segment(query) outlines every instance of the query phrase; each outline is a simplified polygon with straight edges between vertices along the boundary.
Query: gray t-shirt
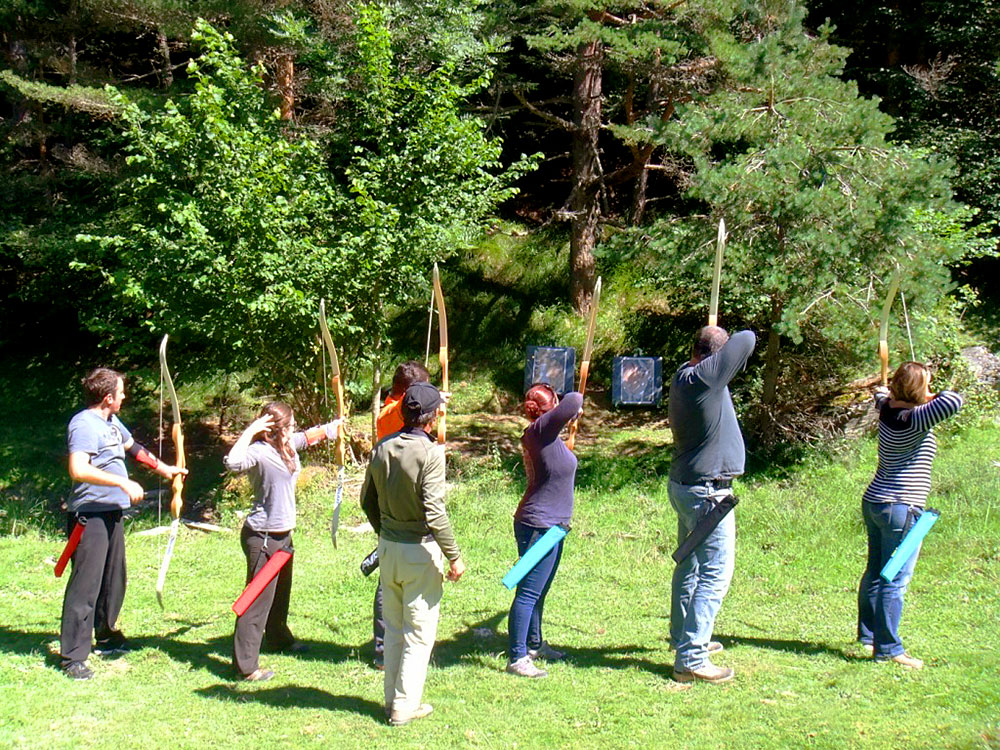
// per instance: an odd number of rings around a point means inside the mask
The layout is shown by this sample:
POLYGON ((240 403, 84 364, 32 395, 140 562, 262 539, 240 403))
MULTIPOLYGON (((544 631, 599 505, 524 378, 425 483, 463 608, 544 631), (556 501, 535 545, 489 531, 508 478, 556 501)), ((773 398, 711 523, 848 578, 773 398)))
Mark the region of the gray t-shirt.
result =
POLYGON ((259 441, 251 443, 242 462, 233 461, 228 454, 223 460, 228 471, 247 474, 254 492, 254 503, 246 520, 248 526, 257 532, 280 532, 294 529, 296 522, 295 488, 301 465, 297 452, 307 447, 306 433, 298 432, 291 435, 291 444, 296 452, 294 456, 295 471, 291 473, 276 449, 267 442, 259 441))
MULTIPOLYGON (((67 428, 69 454, 80 452, 88 454, 90 465, 109 473, 128 478, 124 459, 125 455, 124 446, 131 438, 131 434, 115 414, 106 420, 94 409, 87 408, 74 415, 67 428)), ((130 500, 126 492, 118 486, 107 486, 82 482, 74 482, 69 506, 70 512, 83 512, 106 511, 130 508, 130 500)))
POLYGON ((745 447, 727 383, 744 367, 755 346, 756 336, 751 330, 735 333, 720 351, 695 365, 687 363, 676 372, 670 388, 668 414, 674 440, 673 459, 670 472, 670 480, 687 485, 699 484, 714 479, 729 479, 743 473, 745 464, 745 447))

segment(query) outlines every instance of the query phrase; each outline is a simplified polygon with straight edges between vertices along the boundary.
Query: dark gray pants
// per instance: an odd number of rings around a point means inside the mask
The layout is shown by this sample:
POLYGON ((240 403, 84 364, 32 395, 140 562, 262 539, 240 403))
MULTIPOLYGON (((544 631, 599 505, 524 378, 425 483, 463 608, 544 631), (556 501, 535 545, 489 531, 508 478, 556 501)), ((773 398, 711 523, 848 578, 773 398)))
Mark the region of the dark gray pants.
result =
MULTIPOLYGON (((244 676, 251 674, 259 668, 259 656, 262 640, 270 650, 281 650, 293 644, 295 639, 287 625, 294 556, 286 562, 277 575, 260 594, 242 616, 237 617, 234 636, 233 663, 238 673, 244 676)), ((241 533, 241 545, 247 561, 246 583, 250 582, 273 554, 282 549, 294 554, 291 532, 276 536, 257 532, 244 524, 241 533)))
MULTIPOLYGON (((120 639, 122 635, 115 628, 124 600, 127 578, 122 511, 80 513, 86 521, 85 530, 72 557, 72 570, 65 590, 61 620, 60 642, 61 662, 64 668, 72 663, 85 661, 91 652, 91 635, 95 634, 98 642, 120 639)), ((71 533, 77 521, 77 514, 69 514, 67 518, 67 534, 71 533)))
POLYGON ((384 651, 385 623, 383 613, 383 590, 380 580, 375 592, 373 603, 373 633, 374 647, 376 658, 382 655, 384 651))

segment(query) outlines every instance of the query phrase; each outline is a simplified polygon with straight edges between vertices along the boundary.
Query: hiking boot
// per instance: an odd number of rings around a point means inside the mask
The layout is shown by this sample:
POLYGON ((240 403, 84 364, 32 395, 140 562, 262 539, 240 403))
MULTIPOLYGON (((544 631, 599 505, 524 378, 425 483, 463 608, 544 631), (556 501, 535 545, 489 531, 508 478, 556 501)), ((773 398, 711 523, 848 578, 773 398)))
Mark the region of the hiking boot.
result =
POLYGON ((273 678, 274 674, 273 670, 259 668, 250 674, 243 677, 245 681, 255 682, 260 681, 267 681, 273 678))
POLYGON ((548 661, 556 661, 563 660, 566 656, 566 654, 551 647, 547 642, 543 641, 538 648, 528 648, 527 654, 532 660, 537 659, 542 659, 548 661))
POLYGON ((430 715, 433 711, 432 705, 423 702, 415 711, 408 713, 404 713, 394 710, 391 713, 389 717, 389 724, 396 727, 401 726, 430 715))
POLYGON ((94 672, 89 668, 85 662, 76 661, 69 664, 63 668, 63 672, 72 679, 77 680, 86 680, 90 679, 94 676, 94 672))
POLYGON ((701 668, 691 671, 680 669, 675 667, 673 671, 673 679, 678 682, 685 683, 689 683, 698 680, 704 681, 710 683, 720 683, 732 680, 734 676, 734 670, 731 668, 720 667, 707 662, 701 668))
POLYGON ((547 672, 537 667, 533 662, 530 656, 527 655, 515 661, 507 663, 506 672, 518 676, 532 678, 543 678, 547 676, 547 672))
POLYGON ((923 665, 923 661, 917 658, 910 656, 908 653, 904 652, 891 658, 892 661, 905 667, 917 670, 922 669, 923 665))

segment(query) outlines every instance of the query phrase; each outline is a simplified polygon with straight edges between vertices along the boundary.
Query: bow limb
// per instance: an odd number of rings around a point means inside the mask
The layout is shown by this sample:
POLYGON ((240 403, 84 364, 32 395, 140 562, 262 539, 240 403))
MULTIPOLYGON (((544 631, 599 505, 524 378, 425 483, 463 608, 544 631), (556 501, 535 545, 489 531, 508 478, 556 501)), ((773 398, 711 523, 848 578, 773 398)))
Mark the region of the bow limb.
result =
POLYGON ((717 243, 711 291, 708 321, 708 326, 716 326, 718 318, 718 310, 720 287, 722 265, 726 242, 727 234, 724 219, 720 219, 718 228, 717 243))
POLYGON ((339 525, 339 517, 343 496, 343 491, 345 475, 346 451, 344 432, 344 391, 338 356, 327 324, 325 306, 325 300, 321 299, 319 311, 319 321, 323 343, 329 358, 331 370, 331 384, 334 390, 337 404, 337 417, 340 421, 337 427, 337 434, 334 452, 338 480, 331 524, 331 537, 333 545, 337 548, 337 532, 339 525))
MULTIPOLYGON (((437 262, 433 268, 433 282, 434 294, 437 304, 439 320, 439 361, 441 369, 442 391, 449 392, 448 355, 448 341, 447 316, 437 262)), ((446 404, 441 404, 438 420, 438 441, 441 445, 446 443, 446 404)))
MULTIPOLYGON (((588 325, 587 336, 581 363, 579 392, 584 396, 589 373, 597 317, 602 285, 602 279, 598 276, 591 301, 590 317, 588 325)), ((575 441, 579 423, 579 416, 570 425, 566 445, 572 452, 575 448, 575 441)))
MULTIPOLYGON (((180 515, 183 509, 183 492, 185 479, 183 473, 178 472, 171 480, 171 497, 170 508, 172 519, 169 538, 160 569, 156 586, 156 593, 159 604, 163 608, 163 590, 166 576, 172 556, 178 533, 180 515)), ((162 340, 159 351, 161 370, 171 403, 173 420, 171 435, 175 450, 175 465, 181 469, 186 468, 186 460, 183 430, 178 398, 166 359, 166 349, 169 335, 165 335, 162 340)))
POLYGON ((888 348, 888 325, 893 301, 898 291, 900 283, 901 270, 897 269, 890 281, 880 320, 878 350, 881 367, 881 386, 888 386, 888 359, 889 355, 888 348))

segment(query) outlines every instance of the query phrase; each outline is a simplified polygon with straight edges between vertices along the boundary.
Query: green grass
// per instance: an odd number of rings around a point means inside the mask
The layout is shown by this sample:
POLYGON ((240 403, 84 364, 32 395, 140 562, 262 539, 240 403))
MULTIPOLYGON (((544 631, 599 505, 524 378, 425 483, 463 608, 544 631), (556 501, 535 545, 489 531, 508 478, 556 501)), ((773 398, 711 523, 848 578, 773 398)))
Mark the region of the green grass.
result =
MULTIPOLYGON (((232 531, 211 535, 183 530, 166 585, 166 612, 160 613, 152 590, 165 537, 128 536, 129 587, 120 625, 143 649, 115 660, 90 659, 97 677, 81 684, 69 681, 56 670, 62 586, 51 570, 63 540, 34 531, 0 540, 0 748, 244 747, 398 747, 941 748, 1000 748, 1000 585, 1000 483, 992 459, 1000 454, 1000 429, 980 428, 944 438, 935 469, 935 504, 944 513, 920 555, 901 630, 908 649, 928 663, 921 673, 871 663, 853 643, 856 585, 865 560, 859 496, 873 468, 874 444, 867 440, 811 457, 779 477, 760 474, 739 486, 737 570, 715 630, 727 647, 717 662, 736 668, 737 680, 725 686, 679 686, 669 679, 672 657, 666 636, 675 519, 666 498, 667 439, 664 433, 624 420, 600 436, 583 430, 576 519, 546 610, 546 638, 571 655, 567 663, 551 665, 549 679, 531 682, 503 674, 507 611, 512 596, 498 582, 515 557, 510 518, 523 485, 512 446, 519 430, 515 422, 499 419, 486 425, 457 417, 450 423, 453 436, 488 449, 451 458, 449 507, 470 570, 458 585, 447 585, 437 646, 424 697, 437 708, 430 718, 396 730, 383 722, 381 675, 370 668, 372 580, 362 578, 356 565, 375 543, 373 534, 342 530, 339 550, 332 549, 325 529, 333 484, 325 469, 311 466, 302 481, 290 625, 311 650, 299 656, 265 655, 262 663, 278 673, 273 681, 257 685, 235 683, 230 664, 233 617, 228 607, 242 588, 243 561, 236 532, 241 485, 224 493, 219 515, 232 531)), ((350 473, 343 526, 362 523, 356 501, 360 472, 350 473)))

